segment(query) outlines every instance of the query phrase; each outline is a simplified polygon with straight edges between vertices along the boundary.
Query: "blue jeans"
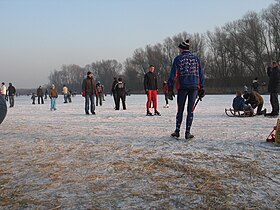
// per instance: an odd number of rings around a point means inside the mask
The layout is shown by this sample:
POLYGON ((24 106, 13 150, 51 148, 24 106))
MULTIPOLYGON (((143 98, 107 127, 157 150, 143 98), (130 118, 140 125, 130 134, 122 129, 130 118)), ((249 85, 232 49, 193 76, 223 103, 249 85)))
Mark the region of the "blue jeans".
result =
POLYGON ((91 104, 90 108, 92 114, 93 112, 94 114, 95 108, 94 99, 94 95, 86 95, 85 98, 85 112, 88 113, 89 113, 89 100, 91 104))
POLYGON ((184 90, 180 89, 178 91, 177 100, 177 104, 178 108, 176 118, 176 131, 180 132, 181 122, 182 124, 184 110, 186 101, 187 97, 188 99, 187 109, 187 113, 186 128, 185 133, 190 133, 191 126, 193 121, 193 109, 197 95, 198 91, 197 89, 188 89, 184 90))
POLYGON ((56 98, 54 97, 49 98, 51 99, 51 105, 50 110, 54 109, 55 111, 56 109, 56 98))

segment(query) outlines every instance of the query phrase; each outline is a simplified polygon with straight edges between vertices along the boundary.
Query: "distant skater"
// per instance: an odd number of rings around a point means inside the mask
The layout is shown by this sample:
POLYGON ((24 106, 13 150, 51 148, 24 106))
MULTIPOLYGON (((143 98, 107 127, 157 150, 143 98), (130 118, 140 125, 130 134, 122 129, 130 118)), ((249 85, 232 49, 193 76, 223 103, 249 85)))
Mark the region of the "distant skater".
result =
POLYGON ((117 78, 115 76, 113 79, 112 89, 111 87, 111 93, 113 96, 113 98, 115 106, 114 108, 116 109, 117 100, 117 96, 116 89, 115 90, 116 85, 118 82, 117 78))
POLYGON ((96 85, 96 106, 98 106, 98 102, 100 106, 102 106, 103 96, 102 97, 103 93, 103 88, 99 80, 96 85))
POLYGON ((88 71, 87 73, 87 77, 83 80, 82 87, 82 96, 85 97, 85 112, 88 116, 89 114, 89 107, 92 114, 95 115, 95 111, 94 96, 96 92, 96 86, 94 78, 93 80, 93 76, 92 72, 88 71))
POLYGON ((41 86, 39 86, 39 88, 37 90, 38 104, 40 104, 40 100, 43 105, 44 103, 44 99, 43 98, 44 94, 41 86))
POLYGON ((163 91, 165 99, 165 104, 164 108, 169 108, 168 99, 168 86, 167 81, 164 81, 163 86, 163 91))
POLYGON ((32 93, 31 100, 32 98, 32 103, 34 106, 36 98, 36 97, 35 93, 32 93))
POLYGON ((56 100, 58 97, 58 93, 54 84, 52 84, 50 91, 49 96, 51 100, 51 104, 50 108, 51 112, 53 109, 55 112, 56 108, 56 100))
POLYGON ((122 103, 123 110, 126 110, 126 106, 125 99, 126 97, 125 84, 122 79, 123 78, 118 78, 118 82, 115 86, 116 94, 117 94, 116 103, 116 110, 119 110, 120 108, 120 101, 121 99, 122 103))
POLYGON ((149 70, 144 76, 144 89, 147 95, 146 109, 147 109, 146 115, 148 116, 152 116, 153 115, 150 111, 151 106, 151 102, 153 102, 154 114, 155 115, 159 115, 160 117, 160 114, 157 109, 157 94, 158 90, 157 81, 157 77, 155 73, 154 72, 155 68, 154 65, 150 65, 149 70))
POLYGON ((14 97, 16 93, 16 89, 15 88, 12 84, 13 83, 9 83, 8 90, 8 94, 9 98, 10 108, 13 107, 14 107, 14 97))

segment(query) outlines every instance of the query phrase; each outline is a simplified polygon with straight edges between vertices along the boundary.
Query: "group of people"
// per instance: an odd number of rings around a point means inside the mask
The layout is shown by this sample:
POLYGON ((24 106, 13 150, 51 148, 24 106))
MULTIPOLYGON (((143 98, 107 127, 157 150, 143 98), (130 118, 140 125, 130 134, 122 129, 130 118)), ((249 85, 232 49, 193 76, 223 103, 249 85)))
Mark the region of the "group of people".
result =
POLYGON ((264 102, 263 98, 258 92, 258 82, 257 78, 254 79, 252 85, 252 90, 250 93, 247 88, 244 91, 243 97, 241 91, 236 91, 236 96, 233 100, 233 104, 232 105, 234 110, 237 111, 247 111, 249 116, 253 116, 254 114, 254 109, 256 109, 257 107, 256 115, 261 115, 275 117, 279 115, 279 108, 278 93, 280 90, 280 72, 278 67, 278 63, 276 61, 272 61, 272 66, 267 68, 267 74, 269 78, 268 89, 269 94, 270 92, 270 101, 272 109, 271 113, 266 113, 266 109, 262 110, 264 102))
POLYGON ((13 83, 9 83, 8 89, 6 86, 4 81, 3 83, 2 81, 1 85, 0 94, 6 101, 9 101, 10 106, 9 106, 10 108, 14 107, 14 98, 16 94, 16 88, 11 84, 13 83))
MULTIPOLYGON (((201 99, 205 95, 204 86, 204 73, 198 56, 190 52, 190 44, 189 40, 181 42, 178 46, 180 54, 174 58, 169 76, 168 81, 164 81, 162 88, 165 96, 165 107, 168 108, 168 100, 173 100, 174 96, 174 86, 177 90, 177 111, 176 116, 175 131, 171 133, 171 137, 177 138, 180 136, 181 126, 183 119, 183 114, 187 100, 187 113, 185 131, 185 139, 189 139, 195 137, 190 133, 194 115, 195 102, 197 98, 201 99)), ((242 98, 242 91, 236 91, 236 97, 233 101, 233 107, 237 110, 248 110, 254 113, 254 109, 257 108, 257 115, 265 114, 267 116, 279 116, 279 110, 278 93, 280 89, 280 73, 277 62, 273 62, 271 67, 266 70, 269 77, 268 91, 270 92, 270 100, 272 108, 271 113, 266 113, 266 109, 262 110, 264 102, 262 97, 257 91, 257 77, 253 83, 251 92, 245 91, 242 98)), ((86 77, 82 83, 82 95, 85 99, 85 114, 89 115, 90 113, 95 115, 95 105, 94 97, 96 97, 96 107, 99 103, 100 107, 104 98, 104 87, 93 79, 93 73, 89 70, 86 77)), ((157 78, 154 65, 150 65, 149 70, 144 76, 144 89, 147 95, 146 110, 146 115, 148 116, 161 115, 157 108, 158 108, 157 100, 158 88, 157 78), (153 104, 154 113, 151 112, 151 104, 153 104)), ((111 91, 114 101, 116 110, 120 110, 120 100, 122 103, 122 108, 126 111, 126 90, 125 83, 121 77, 117 79, 115 76, 112 86, 111 91)), ((54 84, 53 83, 49 95, 51 99, 51 110, 56 110, 56 100, 58 94, 54 84)), ((9 93, 9 98, 11 95, 11 108, 13 105, 13 97, 15 94, 15 89, 10 83, 8 90, 6 92, 2 82, 1 93, 3 95, 9 93)), ((66 102, 68 92, 63 86, 63 91, 65 102, 66 102)))
MULTIPOLYGON (((189 39, 179 44, 180 55, 175 58, 171 69, 168 81, 164 81, 163 87, 166 103, 164 107, 168 107, 168 100, 173 100, 174 94, 173 90, 175 83, 178 94, 177 99, 178 110, 176 116, 176 125, 175 130, 170 136, 177 138, 180 136, 180 129, 183 118, 183 114, 187 97, 188 99, 185 138, 187 139, 195 137, 190 132, 193 119, 194 105, 197 97, 202 98, 204 95, 204 73, 199 58, 190 52, 190 46, 189 39)), ((155 66, 150 64, 149 70, 144 77, 144 89, 147 95, 146 110, 146 115, 151 116, 155 115, 159 116, 161 115, 158 110, 157 98, 158 88, 157 77, 155 73, 155 66), (154 114, 151 111, 151 104, 153 104, 154 114)), ((95 109, 94 98, 97 87, 93 78, 93 74, 89 71, 86 78, 83 80, 82 87, 82 95, 85 99, 85 113, 89 116, 89 111, 93 114, 95 114, 95 109)), ((121 78, 114 78, 111 90, 114 99, 116 111, 120 109, 120 101, 122 101, 123 109, 126 109, 125 99, 126 95, 125 84, 121 78)))

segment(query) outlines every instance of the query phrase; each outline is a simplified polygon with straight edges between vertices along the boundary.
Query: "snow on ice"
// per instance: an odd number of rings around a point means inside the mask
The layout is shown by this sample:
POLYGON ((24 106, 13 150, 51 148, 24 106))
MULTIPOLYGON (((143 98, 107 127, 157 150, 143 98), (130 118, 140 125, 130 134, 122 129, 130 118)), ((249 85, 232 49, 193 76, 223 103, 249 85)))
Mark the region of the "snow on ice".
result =
MULTIPOLYGON (((182 138, 178 140, 169 137, 175 128, 176 99, 170 102, 170 108, 164 108, 164 95, 158 95, 160 116, 146 117, 146 95, 133 95, 127 97, 127 110, 113 110, 113 97, 107 96, 102 106, 96 106, 96 115, 84 115, 84 99, 80 96, 74 97, 72 103, 64 104, 62 95, 58 97, 57 111, 50 111, 49 99, 42 105, 32 105, 30 97, 24 96, 15 98, 15 107, 9 109, 5 120, 0 126, 0 209, 164 209, 280 209, 280 148, 276 144, 264 142, 278 119, 259 116, 244 118, 227 117, 224 112, 225 107, 230 109, 234 95, 207 95, 197 106, 191 131, 195 138, 187 141, 182 138)), ((265 95, 265 107, 270 111, 269 96, 265 95)), ((185 126, 185 116, 181 133, 184 134, 185 126)))

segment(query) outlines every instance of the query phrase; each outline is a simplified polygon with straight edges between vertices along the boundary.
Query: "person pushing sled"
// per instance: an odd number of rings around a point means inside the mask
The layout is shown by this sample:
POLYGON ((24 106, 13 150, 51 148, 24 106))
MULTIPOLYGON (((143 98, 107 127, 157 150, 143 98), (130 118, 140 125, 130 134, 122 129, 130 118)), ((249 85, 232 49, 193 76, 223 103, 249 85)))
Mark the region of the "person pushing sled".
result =
POLYGON ((236 96, 233 100, 232 107, 234 108, 225 109, 225 112, 227 116, 232 117, 250 117, 254 116, 254 111, 252 107, 248 104, 245 104, 245 101, 242 95, 241 91, 236 91, 236 96))

